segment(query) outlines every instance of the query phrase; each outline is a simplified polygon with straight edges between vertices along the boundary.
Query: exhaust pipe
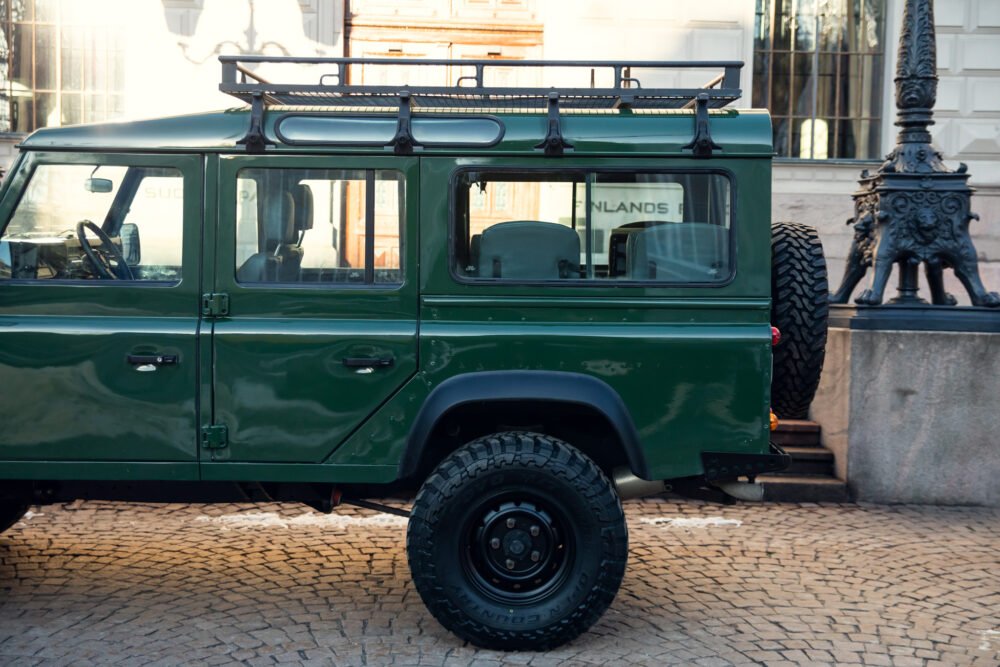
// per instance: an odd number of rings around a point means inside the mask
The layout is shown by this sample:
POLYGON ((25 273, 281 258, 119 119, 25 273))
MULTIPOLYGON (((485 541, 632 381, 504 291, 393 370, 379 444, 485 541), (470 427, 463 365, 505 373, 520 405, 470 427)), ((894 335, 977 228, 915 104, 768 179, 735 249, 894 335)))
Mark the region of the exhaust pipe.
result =
POLYGON ((763 500, 764 492, 764 487, 760 484, 752 482, 725 481, 712 484, 728 495, 739 500, 754 502, 758 502, 763 500))
POLYGON ((612 471, 612 479, 620 499, 625 500, 654 495, 667 491, 671 488, 663 481, 650 481, 642 479, 633 474, 629 468, 624 466, 616 468, 612 471))
MULTIPOLYGON (((640 478, 633 474, 629 468, 624 466, 616 468, 612 471, 612 480, 620 499, 625 500, 640 498, 659 494, 672 490, 672 486, 661 480, 648 481, 640 478)), ((728 481, 718 481, 711 484, 727 495, 739 500, 751 502, 759 502, 763 500, 764 488, 761 484, 752 482, 728 481)))

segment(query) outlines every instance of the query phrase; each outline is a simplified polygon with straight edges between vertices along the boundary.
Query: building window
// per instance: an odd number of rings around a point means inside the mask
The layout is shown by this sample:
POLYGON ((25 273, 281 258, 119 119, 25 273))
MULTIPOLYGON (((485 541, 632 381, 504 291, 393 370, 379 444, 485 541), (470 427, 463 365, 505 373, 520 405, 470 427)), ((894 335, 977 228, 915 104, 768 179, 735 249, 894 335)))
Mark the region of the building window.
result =
POLYGON ((778 157, 813 159, 871 159, 880 156, 885 66, 884 51, 886 0, 757 0, 754 59, 753 106, 768 108, 772 114, 775 152, 778 157))
POLYGON ((0 132, 30 132, 40 127, 106 120, 122 114, 124 79, 123 37, 116 26, 105 25, 89 3, 69 0, 0 0, 0 132))

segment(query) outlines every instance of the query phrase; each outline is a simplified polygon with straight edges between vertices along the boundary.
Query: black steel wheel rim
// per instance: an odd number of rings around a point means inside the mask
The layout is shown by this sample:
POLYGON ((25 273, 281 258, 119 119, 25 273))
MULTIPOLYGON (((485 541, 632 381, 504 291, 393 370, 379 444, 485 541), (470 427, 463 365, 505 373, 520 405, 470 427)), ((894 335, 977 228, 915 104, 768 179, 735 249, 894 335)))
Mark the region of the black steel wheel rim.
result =
POLYGON ((463 532, 463 567, 471 582, 486 596, 502 604, 521 605, 536 603, 554 592, 566 578, 575 550, 571 525, 557 503, 536 494, 509 493, 496 495, 478 504, 466 513, 463 532))

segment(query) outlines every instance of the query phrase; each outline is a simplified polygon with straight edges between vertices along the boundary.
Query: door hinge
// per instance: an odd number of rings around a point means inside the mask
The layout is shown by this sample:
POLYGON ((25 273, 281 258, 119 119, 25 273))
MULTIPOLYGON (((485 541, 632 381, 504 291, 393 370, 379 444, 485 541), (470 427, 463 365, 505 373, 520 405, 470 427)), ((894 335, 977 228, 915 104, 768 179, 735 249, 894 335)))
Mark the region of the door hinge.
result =
POLYGON ((205 293, 202 298, 202 314, 207 317, 219 317, 229 315, 229 295, 224 293, 205 293))
POLYGON ((226 425, 210 425, 202 428, 202 447, 205 449, 220 449, 225 448, 228 444, 228 430, 226 425))

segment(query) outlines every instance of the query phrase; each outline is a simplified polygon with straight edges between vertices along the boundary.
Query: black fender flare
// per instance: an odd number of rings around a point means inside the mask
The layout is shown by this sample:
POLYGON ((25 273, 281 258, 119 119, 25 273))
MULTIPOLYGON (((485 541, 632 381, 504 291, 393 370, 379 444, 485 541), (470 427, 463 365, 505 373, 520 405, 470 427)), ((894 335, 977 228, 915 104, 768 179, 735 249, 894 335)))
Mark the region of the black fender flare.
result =
POLYGON ((581 405, 598 412, 605 417, 618 436, 632 472, 640 478, 649 479, 649 468, 634 424, 626 406, 616 391, 602 380, 585 374, 559 371, 531 371, 519 370, 474 372, 451 377, 436 387, 426 399, 409 432, 405 451, 399 465, 398 478, 402 479, 417 473, 422 456, 434 428, 441 417, 454 408, 468 403, 535 400, 542 402, 556 402, 581 405))

